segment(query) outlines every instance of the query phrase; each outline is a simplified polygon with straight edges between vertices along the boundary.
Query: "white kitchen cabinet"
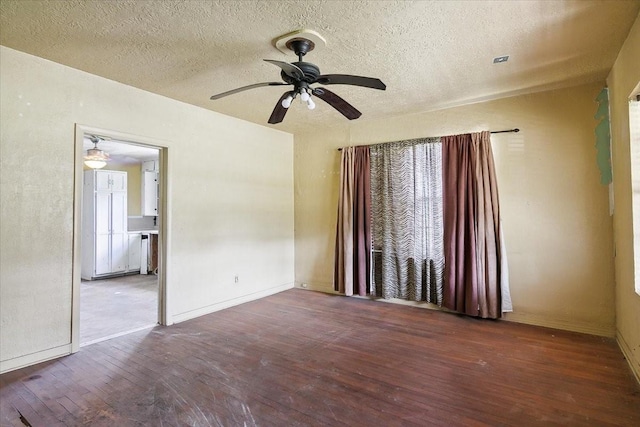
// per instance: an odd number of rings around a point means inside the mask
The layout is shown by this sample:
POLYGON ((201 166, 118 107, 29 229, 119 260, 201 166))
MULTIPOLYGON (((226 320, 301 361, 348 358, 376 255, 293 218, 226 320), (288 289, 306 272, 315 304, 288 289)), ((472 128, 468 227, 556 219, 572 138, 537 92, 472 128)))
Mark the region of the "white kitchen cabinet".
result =
POLYGON ((158 216, 159 180, 159 160, 149 160, 143 162, 141 166, 141 181, 142 185, 141 194, 141 200, 142 204, 141 208, 142 216, 158 216))
POLYGON ((146 171, 142 171, 142 192, 141 190, 142 198, 142 216, 158 216, 158 172, 144 170, 146 171))
POLYGON ((141 266, 141 257, 142 237, 140 232, 129 232, 128 237, 128 261, 127 272, 140 272, 141 266))
POLYGON ((159 170, 159 160, 148 160, 142 162, 142 171, 153 171, 158 172, 159 170))
POLYGON ((83 198, 82 238, 82 256, 81 277, 86 280, 90 280, 126 272, 129 262, 129 237, 127 227, 127 172, 101 170, 84 171, 83 198))

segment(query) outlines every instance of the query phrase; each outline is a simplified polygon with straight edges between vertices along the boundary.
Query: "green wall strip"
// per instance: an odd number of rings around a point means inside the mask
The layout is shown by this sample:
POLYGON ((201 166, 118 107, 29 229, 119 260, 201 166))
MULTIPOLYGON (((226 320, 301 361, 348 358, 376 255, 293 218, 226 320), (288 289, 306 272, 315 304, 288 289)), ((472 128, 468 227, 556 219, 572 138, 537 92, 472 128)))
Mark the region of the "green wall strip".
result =
POLYGON ((600 120, 595 129, 596 141, 595 147, 597 151, 597 164, 600 171, 602 185, 609 185, 612 181, 611 150, 610 135, 609 107, 609 99, 608 88, 603 88, 595 100, 599 104, 594 118, 600 120))

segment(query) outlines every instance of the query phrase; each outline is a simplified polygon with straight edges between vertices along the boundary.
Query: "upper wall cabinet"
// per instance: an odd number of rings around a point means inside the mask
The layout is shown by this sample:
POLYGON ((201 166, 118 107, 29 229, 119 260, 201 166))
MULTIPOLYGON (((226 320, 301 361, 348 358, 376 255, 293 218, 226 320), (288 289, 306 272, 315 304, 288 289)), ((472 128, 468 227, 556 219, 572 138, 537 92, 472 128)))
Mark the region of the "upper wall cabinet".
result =
POLYGON ((149 161, 142 162, 141 181, 142 186, 141 195, 141 199, 142 205, 141 210, 142 216, 158 216, 158 197, 159 193, 158 188, 159 180, 158 161, 154 160, 149 161))
MULTIPOLYGON (((86 184, 94 187, 94 191, 102 192, 103 191, 111 192, 116 191, 116 192, 127 191, 127 173, 119 173, 116 171, 94 170, 95 173, 85 173, 86 184)), ((88 172, 93 172, 91 171, 85 171, 88 172)))
POLYGON ((142 162, 142 171, 153 171, 158 172, 159 170, 159 160, 151 160, 147 161, 142 162))

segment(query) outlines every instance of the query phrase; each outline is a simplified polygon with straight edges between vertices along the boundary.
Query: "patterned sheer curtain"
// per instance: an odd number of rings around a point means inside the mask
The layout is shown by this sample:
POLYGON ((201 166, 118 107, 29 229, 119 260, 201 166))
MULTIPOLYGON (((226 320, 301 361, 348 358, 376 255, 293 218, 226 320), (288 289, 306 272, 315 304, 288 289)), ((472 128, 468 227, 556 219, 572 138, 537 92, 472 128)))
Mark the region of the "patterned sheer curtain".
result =
POLYGON ((416 301, 427 301, 441 305, 443 296, 444 251, 443 242, 442 171, 442 149, 439 138, 426 138, 370 146, 371 164, 371 184, 372 236, 374 267, 372 294, 386 299, 398 298, 416 301))

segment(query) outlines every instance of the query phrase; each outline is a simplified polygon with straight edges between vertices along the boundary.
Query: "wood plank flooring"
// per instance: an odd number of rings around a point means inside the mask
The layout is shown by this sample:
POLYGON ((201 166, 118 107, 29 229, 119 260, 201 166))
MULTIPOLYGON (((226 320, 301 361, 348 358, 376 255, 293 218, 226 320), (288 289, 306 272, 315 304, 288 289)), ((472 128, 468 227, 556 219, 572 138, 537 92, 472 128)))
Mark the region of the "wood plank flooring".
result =
POLYGON ((480 320, 447 313, 294 289, 169 327, 157 327, 87 346, 76 354, 0 376, 1 426, 23 426, 19 413, 33 426, 519 426, 640 426, 640 388, 614 340, 604 338, 507 322, 480 320))

